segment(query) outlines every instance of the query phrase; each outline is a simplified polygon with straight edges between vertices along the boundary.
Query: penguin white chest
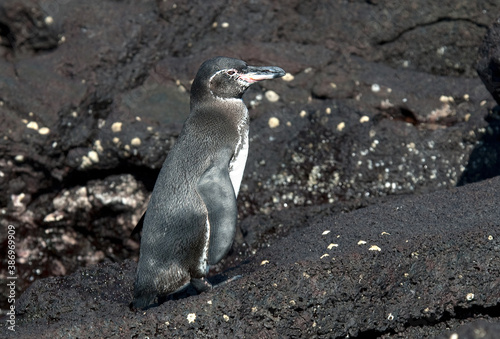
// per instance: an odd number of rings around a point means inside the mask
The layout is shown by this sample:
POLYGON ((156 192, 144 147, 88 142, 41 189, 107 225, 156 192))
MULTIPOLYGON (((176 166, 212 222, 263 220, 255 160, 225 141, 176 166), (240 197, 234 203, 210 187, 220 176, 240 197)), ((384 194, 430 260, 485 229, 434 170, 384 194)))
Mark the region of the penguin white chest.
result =
POLYGON ((245 167, 248 155, 249 146, 248 133, 248 120, 246 117, 241 123, 238 130, 240 138, 238 143, 236 146, 234 155, 230 162, 229 171, 230 178, 236 197, 238 196, 239 191, 245 167))

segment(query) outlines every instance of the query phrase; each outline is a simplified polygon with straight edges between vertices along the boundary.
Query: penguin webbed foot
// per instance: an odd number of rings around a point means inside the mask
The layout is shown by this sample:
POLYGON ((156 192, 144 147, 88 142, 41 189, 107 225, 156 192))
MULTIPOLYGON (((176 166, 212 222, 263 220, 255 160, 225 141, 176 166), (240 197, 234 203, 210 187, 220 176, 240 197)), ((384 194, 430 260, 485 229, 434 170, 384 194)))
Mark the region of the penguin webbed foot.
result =
POLYGON ((205 278, 201 278, 197 279, 198 278, 192 278, 191 281, 192 286, 195 288, 198 293, 206 292, 211 290, 213 289, 213 285, 205 278))
POLYGON ((196 279, 194 278, 191 279, 191 283, 198 293, 206 292, 211 290, 215 288, 218 288, 224 286, 229 283, 239 279, 242 278, 242 275, 237 275, 216 284, 211 283, 205 278, 196 279))

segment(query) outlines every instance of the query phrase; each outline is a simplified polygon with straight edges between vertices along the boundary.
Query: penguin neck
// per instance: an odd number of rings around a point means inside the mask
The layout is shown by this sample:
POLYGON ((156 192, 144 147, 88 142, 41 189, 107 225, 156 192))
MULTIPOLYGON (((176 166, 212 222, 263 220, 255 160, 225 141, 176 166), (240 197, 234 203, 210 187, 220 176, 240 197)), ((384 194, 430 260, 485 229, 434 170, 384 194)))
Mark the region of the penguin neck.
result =
POLYGON ((214 114, 215 112, 226 115, 233 121, 235 122, 239 130, 241 124, 248 124, 248 110, 245 104, 241 98, 225 98, 214 96, 210 94, 203 100, 197 100, 197 98, 191 98, 191 111, 200 114, 208 113, 209 114, 214 114))

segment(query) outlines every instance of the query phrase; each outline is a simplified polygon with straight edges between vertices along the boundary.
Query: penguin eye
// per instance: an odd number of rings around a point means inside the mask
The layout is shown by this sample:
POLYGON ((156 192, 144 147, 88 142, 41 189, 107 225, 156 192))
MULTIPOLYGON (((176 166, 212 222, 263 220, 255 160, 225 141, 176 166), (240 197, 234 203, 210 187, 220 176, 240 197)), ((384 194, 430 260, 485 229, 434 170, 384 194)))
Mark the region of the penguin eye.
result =
POLYGON ((227 71, 227 74, 231 76, 237 73, 235 72, 237 71, 232 70, 228 70, 230 71, 227 71))

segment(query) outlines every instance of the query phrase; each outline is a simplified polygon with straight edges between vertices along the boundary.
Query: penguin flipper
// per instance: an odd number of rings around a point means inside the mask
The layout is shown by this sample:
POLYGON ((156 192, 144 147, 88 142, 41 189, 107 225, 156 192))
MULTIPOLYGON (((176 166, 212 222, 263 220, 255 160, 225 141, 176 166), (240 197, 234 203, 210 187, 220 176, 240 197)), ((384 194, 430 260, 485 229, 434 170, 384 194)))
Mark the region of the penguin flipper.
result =
POLYGON ((146 212, 144 212, 142 216, 133 230, 130 235, 131 239, 135 234, 140 234, 140 233, 142 230, 146 212))
POLYGON ((223 168, 212 166, 201 177, 197 185, 198 191, 208 211, 208 219, 210 226, 210 230, 208 256, 208 262, 210 266, 217 263, 227 254, 232 245, 236 231, 237 209, 236 198, 227 167, 223 168))

